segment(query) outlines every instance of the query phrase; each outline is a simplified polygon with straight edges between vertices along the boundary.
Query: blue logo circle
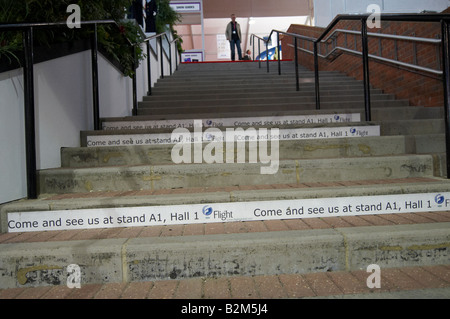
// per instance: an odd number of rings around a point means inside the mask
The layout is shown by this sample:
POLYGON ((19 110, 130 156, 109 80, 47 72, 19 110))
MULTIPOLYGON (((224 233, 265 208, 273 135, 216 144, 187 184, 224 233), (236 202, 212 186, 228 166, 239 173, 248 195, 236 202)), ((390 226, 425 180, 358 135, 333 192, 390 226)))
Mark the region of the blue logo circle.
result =
POLYGON ((440 205, 441 204, 443 204, 445 199, 443 195, 439 194, 435 197, 435 202, 440 205))
POLYGON ((335 115, 334 118, 335 120, 339 120, 340 118, 340 116, 339 115, 335 115))
POLYGON ((212 214, 213 210, 211 206, 204 206, 203 209, 203 214, 206 216, 208 216, 212 214))
POLYGON ((207 120, 206 123, 207 125, 211 125, 212 124, 212 120, 207 120))
POLYGON ((356 128, 351 128, 350 131, 352 134, 356 133, 356 128))

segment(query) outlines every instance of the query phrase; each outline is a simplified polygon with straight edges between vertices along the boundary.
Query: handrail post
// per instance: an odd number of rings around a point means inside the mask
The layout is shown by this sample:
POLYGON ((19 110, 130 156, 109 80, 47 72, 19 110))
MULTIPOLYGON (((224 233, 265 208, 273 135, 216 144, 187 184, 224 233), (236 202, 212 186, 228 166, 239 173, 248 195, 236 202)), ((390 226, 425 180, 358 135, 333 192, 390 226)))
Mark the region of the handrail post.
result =
POLYGON ((299 73, 298 62, 297 41, 297 37, 294 37, 294 47, 295 65, 296 83, 296 91, 299 91, 299 73))
POLYGON ((150 41, 146 41, 147 53, 147 64, 148 82, 148 90, 147 95, 150 96, 152 95, 152 85, 151 80, 152 82, 151 69, 151 56, 150 45, 150 41))
POLYGON ((261 68, 261 57, 260 44, 260 40, 258 37, 258 49, 259 63, 259 68, 261 68))
POLYGON ((371 121, 371 108, 370 85, 369 63, 368 50, 368 45, 367 22, 367 17, 361 19, 362 24, 361 28, 362 44, 363 66, 364 80, 364 91, 365 113, 365 117, 366 121, 371 121))
POLYGON ((24 102, 25 124, 26 161, 27 183, 27 193, 28 199, 37 199, 37 180, 36 149, 35 126, 35 114, 34 91, 34 73, 33 66, 34 62, 33 41, 33 27, 30 27, 23 31, 23 35, 24 55, 25 59, 23 75, 24 79, 24 102))
POLYGON ((170 75, 172 75, 172 46, 170 42, 168 40, 169 50, 169 61, 170 75))
POLYGON ((132 115, 134 116, 138 115, 138 111, 137 92, 137 74, 136 76, 137 66, 136 49, 136 45, 140 44, 136 44, 132 46, 133 61, 132 65, 133 69, 132 82, 132 94, 133 102, 132 100, 133 105, 132 110, 132 115))
POLYGON ((314 61, 315 81, 315 89, 316 105, 316 109, 319 110, 320 110, 320 89, 319 70, 318 51, 318 43, 316 42, 314 42, 314 61))
POLYGON ((443 74, 444 96, 444 103, 445 123, 446 145, 446 158, 447 174, 447 178, 450 178, 450 106, 449 102, 450 94, 450 36, 449 23, 445 20, 441 20, 442 36, 442 44, 443 66, 443 74))
POLYGON ((164 66, 163 59, 164 61, 163 51, 162 36, 158 39, 160 39, 160 59, 161 73, 161 77, 163 80, 164 76, 164 66))
POLYGON ((269 53, 268 44, 269 40, 268 38, 266 42, 265 40, 266 46, 266 57, 267 73, 271 72, 269 70, 269 53))
POLYGON ((176 64, 175 69, 177 72, 178 68, 178 44, 177 42, 173 42, 175 43, 175 51, 174 49, 175 55, 175 66, 176 64))
POLYGON ((281 75, 281 61, 280 56, 281 50, 279 48, 280 45, 279 32, 277 32, 277 47, 276 49, 278 53, 277 55, 278 59, 278 74, 281 75))
POLYGON ((99 86, 98 63, 98 30, 97 23, 94 23, 94 32, 91 39, 91 55, 92 77, 93 101, 93 112, 94 130, 100 130, 101 128, 100 122, 99 99, 99 86))
POLYGON ((255 59, 255 41, 253 36, 252 49, 252 61, 256 60, 255 59))

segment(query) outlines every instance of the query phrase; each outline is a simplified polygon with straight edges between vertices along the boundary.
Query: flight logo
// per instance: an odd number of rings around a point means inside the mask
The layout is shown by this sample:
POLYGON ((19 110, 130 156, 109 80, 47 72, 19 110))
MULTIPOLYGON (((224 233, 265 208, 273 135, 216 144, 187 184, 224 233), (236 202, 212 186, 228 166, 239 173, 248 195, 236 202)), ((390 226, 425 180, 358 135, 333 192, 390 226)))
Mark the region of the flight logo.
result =
POLYGON ((437 196, 436 194, 435 200, 436 204, 437 204, 441 207, 445 200, 444 196, 440 194, 438 194, 437 196))
POLYGON ((204 206, 202 212, 203 210, 203 214, 208 217, 213 213, 213 208, 210 206, 204 206))

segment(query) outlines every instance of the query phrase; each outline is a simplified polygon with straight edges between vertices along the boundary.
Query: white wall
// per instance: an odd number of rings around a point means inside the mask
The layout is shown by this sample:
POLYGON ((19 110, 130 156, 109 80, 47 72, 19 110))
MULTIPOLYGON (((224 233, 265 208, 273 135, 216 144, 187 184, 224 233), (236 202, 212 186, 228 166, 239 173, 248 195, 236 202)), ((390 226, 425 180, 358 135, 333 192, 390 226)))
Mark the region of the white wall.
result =
MULTIPOLYGON (((60 167, 60 147, 80 147, 80 130, 93 130, 91 62, 91 54, 89 50, 79 53, 34 65, 35 113, 36 122, 37 170, 60 167)), ((21 69, 0 74, 0 204, 26 197, 26 173, 25 150, 24 105, 23 73, 21 69)), ((130 116, 132 112, 132 81, 130 77, 125 77, 105 59, 99 54, 99 85, 100 117, 115 117, 130 116)), ((145 61, 137 70, 137 92, 138 100, 142 102, 142 96, 147 94, 147 66, 145 61)), ((152 84, 156 82, 160 73, 160 64, 152 55, 152 84)), ((165 58, 165 76, 169 76, 168 62, 165 58)))
POLYGON ((25 148, 25 137, 23 104, 24 100, 23 95, 23 90, 22 71, 17 70, 0 74, 0 171, 0 203, 23 197, 26 192, 26 181, 25 148))
POLYGON ((60 147, 73 146, 78 146, 80 142, 79 131, 91 128, 93 122, 91 113, 92 105, 90 75, 90 53, 87 51, 38 64, 34 68, 36 124, 37 169, 51 168, 60 166, 60 159, 58 155, 60 147))
POLYGON ((334 18, 337 14, 361 14, 367 12, 367 7, 371 4, 375 4, 379 5, 383 13, 419 13, 425 10, 430 11, 442 12, 450 6, 450 0, 410 0, 406 1, 392 0, 314 0, 314 6, 315 22, 316 26, 326 27, 334 18))

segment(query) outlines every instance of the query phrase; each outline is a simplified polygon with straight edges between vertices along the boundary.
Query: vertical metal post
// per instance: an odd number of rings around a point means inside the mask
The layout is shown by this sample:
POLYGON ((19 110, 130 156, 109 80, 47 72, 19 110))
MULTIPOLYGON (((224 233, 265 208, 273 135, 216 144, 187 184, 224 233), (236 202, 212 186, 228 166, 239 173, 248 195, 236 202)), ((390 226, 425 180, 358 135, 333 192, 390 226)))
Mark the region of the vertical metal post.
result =
POLYGON ((449 101, 450 95, 450 36, 449 23, 445 20, 441 20, 442 34, 442 48, 443 70, 444 99, 445 123, 446 144, 447 178, 450 178, 450 105, 449 101))
POLYGON ((294 37, 294 47, 295 65, 296 83, 296 91, 299 91, 299 76, 298 59, 298 54, 297 41, 297 37, 294 37))
POLYGON ((281 55, 281 51, 279 47, 280 45, 279 32, 277 32, 277 49, 276 49, 278 53, 277 52, 278 62, 278 74, 281 75, 281 61, 280 57, 281 55))
POLYGON ((164 76, 164 65, 163 61, 164 59, 163 55, 163 51, 162 36, 160 36, 160 59, 161 73, 161 77, 163 80, 164 76))
POLYGON ((259 68, 261 68, 261 57, 260 44, 260 40, 258 37, 258 49, 259 63, 259 68))
MULTIPOLYGON (((442 66, 442 59, 441 54, 442 50, 441 46, 442 44, 438 45, 436 45, 436 69, 440 69, 442 66)), ((441 40, 442 36, 442 34, 438 34, 434 37, 437 39, 441 40)))
POLYGON ((168 40, 169 48, 169 63, 170 71, 170 75, 172 75, 172 70, 173 72, 172 67, 172 46, 170 42, 168 40))
MULTIPOLYGON (((383 41, 381 37, 380 36, 378 43, 379 41, 379 48, 378 53, 381 58, 383 55, 383 50, 382 41, 383 41)), ((381 30, 377 33, 382 34, 381 30)))
POLYGON ((269 40, 268 38, 266 42, 265 40, 266 46, 266 61, 267 69, 267 73, 269 73, 269 51, 268 46, 269 40))
MULTIPOLYGON (((396 38, 394 41, 394 60, 398 61, 398 42, 396 38)), ((393 35, 394 34, 395 35, 398 33, 394 31, 393 35)))
POLYGON ((318 43, 316 42, 314 42, 314 60, 315 80, 315 91, 316 105, 316 109, 319 110, 320 108, 320 87, 319 70, 318 51, 318 43))
POLYGON ((136 49, 136 45, 133 45, 132 47, 133 61, 132 65, 133 69, 132 82, 132 100, 133 98, 132 105, 133 103, 132 110, 132 115, 135 116, 138 114, 138 110, 137 93, 137 77, 136 73, 137 69, 137 64, 136 49))
MULTIPOLYGON (((417 48, 417 42, 412 41, 414 42, 412 43, 413 47, 413 63, 414 65, 418 65, 417 48)), ((416 35, 414 31, 411 35, 413 37, 417 36, 416 35)))
POLYGON ((370 87, 370 80, 369 67, 368 46, 367 23, 367 18, 361 19, 362 23, 361 29, 362 41, 363 66, 364 80, 364 93, 365 111, 365 115, 366 121, 371 121, 371 110, 370 87))
POLYGON ((94 32, 91 39, 91 56, 92 78, 93 100, 93 112, 94 130, 100 130, 101 128, 100 122, 99 99, 99 86, 98 63, 98 38, 97 25, 95 22, 94 27, 94 32))
POLYGON ((254 46, 255 42, 254 37, 253 35, 251 39, 253 39, 252 44, 252 61, 256 60, 255 59, 255 44, 254 46))
POLYGON ((33 66, 34 62, 33 41, 33 28, 31 27, 23 31, 23 35, 24 55, 25 59, 23 76, 24 78, 24 102, 25 124, 26 161, 27 183, 27 193, 28 199, 37 199, 37 178, 36 155, 35 121, 34 85, 34 73, 33 66))
POLYGON ((147 95, 150 96, 152 95, 152 85, 151 80, 152 82, 151 71, 151 52, 149 39, 147 42, 146 40, 147 52, 147 64, 148 82, 148 90, 147 95))
POLYGON ((177 42, 173 42, 175 43, 175 61, 176 67, 175 65, 175 70, 178 70, 178 46, 177 42))

